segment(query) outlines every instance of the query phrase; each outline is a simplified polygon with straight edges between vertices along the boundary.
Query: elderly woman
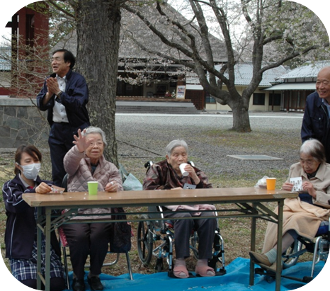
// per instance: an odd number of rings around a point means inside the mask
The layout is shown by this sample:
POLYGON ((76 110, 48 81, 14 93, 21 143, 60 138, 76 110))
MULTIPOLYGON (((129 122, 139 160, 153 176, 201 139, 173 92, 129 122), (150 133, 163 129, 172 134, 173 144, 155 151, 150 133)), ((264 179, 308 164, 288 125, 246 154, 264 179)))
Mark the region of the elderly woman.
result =
MULTIPOLYGON (((291 191, 294 185, 290 182, 290 178, 302 177, 302 190, 299 197, 285 200, 283 214, 283 230, 282 253, 294 242, 298 235, 312 239, 314 238, 322 221, 327 221, 329 216, 329 210, 321 206, 329 206, 330 192, 330 165, 326 163, 325 152, 322 144, 317 139, 312 139, 304 142, 300 149, 300 162, 292 165, 289 172, 289 177, 282 187, 283 190, 291 191)), ((275 268, 275 264, 277 253, 277 229, 275 223, 269 223, 266 232, 264 245, 262 254, 254 252, 250 252, 251 259, 256 263, 275 268)))
MULTIPOLYGON (((2 189, 7 218, 5 236, 6 256, 9 260, 11 270, 14 277, 23 284, 33 289, 37 289, 37 247, 36 234, 37 230, 36 217, 36 208, 31 207, 23 200, 23 196, 27 193, 33 193, 46 194, 51 192, 51 183, 40 178, 38 174, 41 166, 42 156, 41 152, 33 145, 23 145, 17 148, 15 155, 15 177, 9 181, 5 182, 2 189)), ((64 271, 61 262, 59 244, 56 237, 55 232, 51 232, 51 239, 50 289, 54 291, 59 291, 65 289, 64 276, 64 271)), ((45 241, 43 238, 41 249, 43 250, 42 255, 42 271, 44 274, 45 268, 44 260, 45 258, 45 241)))
MULTIPOLYGON (((88 191, 87 181, 98 181, 98 191, 116 192, 122 190, 122 182, 120 174, 116 166, 104 158, 103 153, 106 142, 105 134, 100 128, 94 127, 88 127, 82 132, 78 130, 78 136, 74 136, 74 145, 64 158, 64 167, 68 175, 68 192, 79 192, 88 191)), ((85 291, 84 276, 84 267, 88 255, 90 255, 90 271, 88 275, 88 282, 92 290, 102 290, 103 286, 99 278, 104 260, 107 253, 111 232, 111 223, 74 223, 74 219, 71 224, 63 224, 63 229, 69 245, 74 277, 72 285, 72 289, 76 291, 85 291)), ((79 209, 79 213, 84 214, 90 214, 92 219, 98 219, 97 215, 103 213, 110 213, 112 209, 106 208, 93 208, 89 209, 79 209)), ((79 217, 74 218, 79 220, 79 217)))
MULTIPOLYGON (((176 218, 200 216, 213 216, 214 212, 199 212, 199 210, 214 210, 214 205, 196 205, 192 206, 184 205, 168 205, 163 207, 165 211, 164 216, 174 220, 174 239, 176 254, 176 259, 173 271, 174 276, 180 278, 188 278, 189 274, 187 270, 185 260, 189 255, 189 239, 193 229, 197 230, 199 238, 199 258, 195 270, 196 274, 202 276, 215 276, 214 270, 208 266, 208 261, 212 256, 212 246, 216 225, 216 219, 174 219, 176 218), (187 212, 184 210, 192 210, 195 212, 187 212)), ((188 147, 185 141, 181 140, 173 140, 166 146, 166 160, 160 162, 151 166, 147 173, 143 184, 143 188, 149 190, 180 189, 186 184, 194 185, 197 188, 211 188, 212 186, 203 172, 191 165, 187 164, 184 169, 190 175, 184 176, 181 174, 180 165, 188 162, 188 147)))

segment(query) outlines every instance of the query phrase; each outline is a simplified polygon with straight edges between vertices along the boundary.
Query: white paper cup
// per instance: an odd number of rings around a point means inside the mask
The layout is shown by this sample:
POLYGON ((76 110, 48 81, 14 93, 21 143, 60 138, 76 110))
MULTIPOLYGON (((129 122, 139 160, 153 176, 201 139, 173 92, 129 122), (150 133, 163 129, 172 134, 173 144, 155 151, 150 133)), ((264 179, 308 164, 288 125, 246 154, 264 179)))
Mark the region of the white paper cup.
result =
POLYGON ((179 167, 183 176, 187 176, 190 174, 188 172, 184 170, 185 166, 189 164, 185 163, 181 163, 179 167))

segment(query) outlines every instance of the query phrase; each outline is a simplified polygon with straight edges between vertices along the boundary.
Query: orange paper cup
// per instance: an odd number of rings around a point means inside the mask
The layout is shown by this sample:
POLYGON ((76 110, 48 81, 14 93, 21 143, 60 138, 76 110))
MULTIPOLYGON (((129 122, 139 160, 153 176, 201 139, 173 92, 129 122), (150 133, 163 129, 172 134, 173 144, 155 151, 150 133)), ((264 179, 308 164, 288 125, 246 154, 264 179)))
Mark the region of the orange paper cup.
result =
POLYGON ((267 191, 268 190, 275 190, 276 184, 276 178, 266 178, 267 191))

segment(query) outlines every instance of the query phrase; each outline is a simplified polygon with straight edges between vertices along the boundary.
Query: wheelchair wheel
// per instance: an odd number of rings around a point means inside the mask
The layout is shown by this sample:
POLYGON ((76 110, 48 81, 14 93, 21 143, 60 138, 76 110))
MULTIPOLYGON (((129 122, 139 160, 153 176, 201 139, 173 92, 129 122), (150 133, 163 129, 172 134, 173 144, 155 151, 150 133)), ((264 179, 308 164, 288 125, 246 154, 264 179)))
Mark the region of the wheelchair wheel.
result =
POLYGON ((152 254, 153 240, 151 227, 149 222, 144 221, 140 221, 138 225, 137 234, 137 244, 138 254, 141 261, 145 266, 149 264, 151 260, 152 254))
POLYGON ((292 244, 286 251, 282 256, 283 264, 283 269, 286 269, 292 266, 296 265, 297 262, 299 258, 299 255, 296 256, 294 255, 302 249, 302 244, 300 241, 296 240, 292 243, 292 244))

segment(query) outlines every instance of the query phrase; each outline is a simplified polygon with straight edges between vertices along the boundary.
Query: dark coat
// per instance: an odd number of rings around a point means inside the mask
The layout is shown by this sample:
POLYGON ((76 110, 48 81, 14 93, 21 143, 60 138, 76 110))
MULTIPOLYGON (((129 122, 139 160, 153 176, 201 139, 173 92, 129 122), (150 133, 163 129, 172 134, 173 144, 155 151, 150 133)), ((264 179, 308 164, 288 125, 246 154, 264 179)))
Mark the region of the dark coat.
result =
MULTIPOLYGON (((6 258, 15 259, 27 259, 31 258, 34 241, 36 240, 36 231, 35 208, 28 205, 21 197, 26 193, 35 193, 35 188, 31 189, 26 188, 17 174, 13 179, 6 182, 3 186, 2 190, 3 194, 3 198, 5 205, 7 218, 5 234, 6 254, 6 258)), ((52 246, 57 254, 60 256, 60 247, 54 232, 52 232, 52 239, 51 237, 52 246)), ((37 186, 42 182, 50 183, 47 181, 42 181, 38 175, 36 182, 37 186)))
MULTIPOLYGON (((71 69, 66 76, 66 87, 65 92, 62 93, 60 100, 56 99, 55 97, 50 99, 48 103, 44 105, 43 100, 48 90, 45 80, 43 87, 37 96, 37 105, 40 110, 44 111, 48 110, 47 119, 51 127, 53 123, 53 112, 54 102, 59 102, 64 105, 66 110, 68 119, 70 126, 78 128, 84 128, 90 125, 88 113, 86 106, 88 102, 88 88, 84 77, 78 73, 74 72, 71 69)), ((52 77, 56 77, 56 73, 49 76, 52 77)))
MULTIPOLYGON (((148 170, 144 179, 143 184, 143 189, 149 190, 153 190, 157 189, 159 190, 176 188, 177 187, 183 187, 185 183, 194 185, 194 181, 189 176, 179 177, 175 171, 170 164, 168 164, 167 160, 164 160, 151 166, 148 170)), ((204 172, 195 167, 193 167, 196 173, 200 180, 200 183, 195 188, 212 188, 212 186, 209 182, 204 172)))
POLYGON ((325 149, 326 155, 327 163, 330 163, 330 136, 329 132, 330 128, 328 112, 327 107, 323 103, 317 92, 314 92, 307 97, 305 110, 302 124, 301 133, 301 138, 303 142, 311 138, 317 139, 322 143, 325 149))

